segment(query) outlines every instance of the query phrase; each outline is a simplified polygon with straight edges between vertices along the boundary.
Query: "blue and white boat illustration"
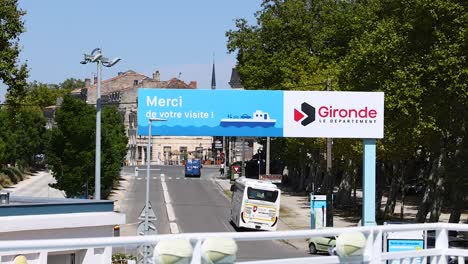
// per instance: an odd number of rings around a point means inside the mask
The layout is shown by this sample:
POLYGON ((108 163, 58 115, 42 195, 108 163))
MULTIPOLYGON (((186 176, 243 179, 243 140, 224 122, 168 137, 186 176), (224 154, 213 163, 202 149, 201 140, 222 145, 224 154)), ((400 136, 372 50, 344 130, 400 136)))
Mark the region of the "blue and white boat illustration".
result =
POLYGON ((236 116, 228 115, 228 118, 221 119, 220 124, 221 127, 228 127, 232 126, 239 127, 273 127, 277 121, 274 119, 270 119, 269 114, 260 110, 256 110, 252 115, 244 114, 240 116, 236 116))

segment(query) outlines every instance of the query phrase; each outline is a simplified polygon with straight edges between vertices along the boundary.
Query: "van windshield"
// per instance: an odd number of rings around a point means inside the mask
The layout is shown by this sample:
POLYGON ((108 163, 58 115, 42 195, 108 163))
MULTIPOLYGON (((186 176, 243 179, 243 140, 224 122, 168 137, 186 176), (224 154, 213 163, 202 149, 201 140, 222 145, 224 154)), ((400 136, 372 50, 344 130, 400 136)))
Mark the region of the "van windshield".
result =
POLYGON ((275 203, 278 197, 278 191, 273 191, 257 189, 249 187, 248 187, 247 191, 248 199, 259 200, 275 203))

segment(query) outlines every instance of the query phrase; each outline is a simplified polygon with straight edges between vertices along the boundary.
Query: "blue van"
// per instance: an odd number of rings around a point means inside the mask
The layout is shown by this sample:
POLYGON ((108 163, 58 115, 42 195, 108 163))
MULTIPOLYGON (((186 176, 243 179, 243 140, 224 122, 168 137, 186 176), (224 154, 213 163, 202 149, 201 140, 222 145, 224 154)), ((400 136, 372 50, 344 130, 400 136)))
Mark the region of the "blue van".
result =
POLYGON ((201 176, 201 172, 200 167, 201 169, 201 163, 199 159, 188 159, 185 164, 185 177, 193 176, 195 177, 199 177, 201 176))

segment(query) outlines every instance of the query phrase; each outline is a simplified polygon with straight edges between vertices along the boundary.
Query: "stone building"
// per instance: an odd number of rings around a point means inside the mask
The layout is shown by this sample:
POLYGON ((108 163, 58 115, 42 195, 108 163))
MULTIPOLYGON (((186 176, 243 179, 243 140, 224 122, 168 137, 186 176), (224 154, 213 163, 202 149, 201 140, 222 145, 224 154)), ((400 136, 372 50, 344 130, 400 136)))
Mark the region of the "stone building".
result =
MULTIPOLYGON (((101 85, 101 98, 102 104, 115 104, 123 115, 126 132, 129 141, 126 159, 126 165, 140 165, 145 164, 147 157, 147 146, 148 138, 145 136, 137 136, 137 102, 138 88, 183 89, 197 89, 197 81, 192 81, 188 84, 178 78, 173 78, 167 81, 161 81, 159 70, 153 73, 151 78, 131 70, 124 72, 119 72, 117 76, 106 80, 102 80, 101 85)), ((211 157, 212 137, 186 137, 158 136, 152 138, 152 148, 150 152, 152 162, 156 164, 179 164, 183 160, 187 158, 197 158, 204 159, 211 157)), ((95 104, 97 95, 97 78, 95 78, 92 84, 90 79, 85 79, 85 87, 72 91, 74 95, 81 98, 90 104, 95 104)))

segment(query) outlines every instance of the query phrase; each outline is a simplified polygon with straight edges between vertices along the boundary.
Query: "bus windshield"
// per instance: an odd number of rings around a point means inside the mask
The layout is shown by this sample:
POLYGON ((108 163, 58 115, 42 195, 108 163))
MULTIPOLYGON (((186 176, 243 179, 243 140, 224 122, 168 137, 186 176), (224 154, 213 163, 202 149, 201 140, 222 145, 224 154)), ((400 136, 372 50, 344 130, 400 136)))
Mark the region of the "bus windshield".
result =
POLYGON ((247 191, 248 199, 259 200, 263 201, 272 202, 272 203, 276 202, 278 195, 278 191, 273 191, 257 189, 249 187, 248 187, 247 191))

